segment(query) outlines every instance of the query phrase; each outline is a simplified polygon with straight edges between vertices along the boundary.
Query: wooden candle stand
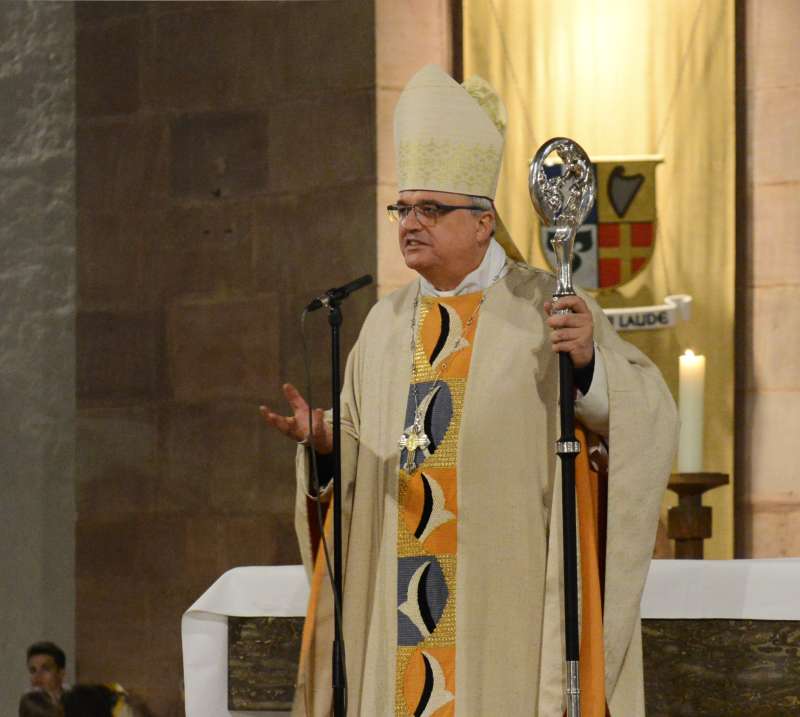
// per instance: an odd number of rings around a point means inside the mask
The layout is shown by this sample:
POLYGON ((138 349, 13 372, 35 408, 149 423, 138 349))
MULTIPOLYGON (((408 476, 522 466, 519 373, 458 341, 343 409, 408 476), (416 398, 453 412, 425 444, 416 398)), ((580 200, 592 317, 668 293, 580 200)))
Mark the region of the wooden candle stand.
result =
POLYGON ((668 511, 668 538, 675 540, 675 557, 679 559, 703 559, 703 540, 712 536, 712 509, 702 505, 702 495, 709 490, 726 484, 730 481, 728 474, 704 472, 680 473, 671 475, 668 487, 679 496, 679 504, 668 511))

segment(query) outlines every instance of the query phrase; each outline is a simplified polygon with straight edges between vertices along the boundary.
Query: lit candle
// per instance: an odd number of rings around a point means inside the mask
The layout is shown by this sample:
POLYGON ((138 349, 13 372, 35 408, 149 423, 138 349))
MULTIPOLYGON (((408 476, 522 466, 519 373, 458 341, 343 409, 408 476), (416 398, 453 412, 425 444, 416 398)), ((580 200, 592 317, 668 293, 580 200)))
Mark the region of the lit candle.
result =
POLYGON ((702 472, 703 443, 704 401, 705 356, 695 354, 688 349, 679 359, 679 399, 680 433, 678 457, 678 471, 682 473, 702 472))

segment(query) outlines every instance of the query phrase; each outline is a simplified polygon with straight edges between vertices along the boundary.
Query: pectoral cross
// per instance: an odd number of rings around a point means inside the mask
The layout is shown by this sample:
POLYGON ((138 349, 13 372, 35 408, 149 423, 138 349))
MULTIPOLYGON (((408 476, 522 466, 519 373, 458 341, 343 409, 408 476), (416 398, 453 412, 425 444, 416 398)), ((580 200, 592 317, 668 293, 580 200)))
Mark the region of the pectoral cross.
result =
MULTIPOLYGON (((410 474, 415 468, 415 454, 418 449, 422 451, 424 458, 428 458, 430 454, 427 449, 431 444, 431 440, 426 434, 424 428, 424 417, 435 396, 439 390, 441 386, 435 385, 415 409, 412 425, 406 428, 399 441, 400 449, 406 448, 407 452, 406 462, 402 467, 410 474)), ((416 385, 413 390, 416 391, 416 385)))
POLYGON ((417 449, 421 449, 424 454, 431 441, 425 433, 421 418, 416 412, 413 424, 404 432, 399 441, 399 445, 401 449, 406 449, 407 453, 406 461, 404 465, 406 472, 411 473, 415 467, 415 457, 417 449))

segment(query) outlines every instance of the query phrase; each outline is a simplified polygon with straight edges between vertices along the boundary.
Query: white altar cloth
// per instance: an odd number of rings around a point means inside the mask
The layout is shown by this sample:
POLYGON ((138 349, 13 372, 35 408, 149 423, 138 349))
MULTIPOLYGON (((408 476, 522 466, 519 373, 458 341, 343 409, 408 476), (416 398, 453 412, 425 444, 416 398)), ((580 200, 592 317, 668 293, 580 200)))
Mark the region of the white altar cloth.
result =
POLYGON ((245 617, 271 616, 288 617, 304 616, 308 602, 309 588, 304 568, 300 566, 257 566, 235 568, 222 575, 184 614, 182 620, 182 636, 186 717, 223 717, 228 715, 262 717, 269 715, 286 717, 287 712, 230 712, 227 705, 228 682, 227 670, 228 664, 228 616, 245 617))
MULTIPOLYGON (((187 717, 266 717, 270 715, 286 717, 287 712, 230 712, 227 707, 227 661, 228 641, 227 616, 304 616, 309 592, 306 575, 302 566, 258 566, 236 568, 225 573, 187 610, 182 619, 183 658, 187 717)), ((772 560, 652 560, 642 600, 642 617, 653 619, 731 619, 800 620, 800 559, 776 559, 772 560)))
POLYGON ((800 620, 800 559, 783 559, 729 560, 652 560, 642 600, 642 617, 654 619, 743 619, 766 620, 800 620))

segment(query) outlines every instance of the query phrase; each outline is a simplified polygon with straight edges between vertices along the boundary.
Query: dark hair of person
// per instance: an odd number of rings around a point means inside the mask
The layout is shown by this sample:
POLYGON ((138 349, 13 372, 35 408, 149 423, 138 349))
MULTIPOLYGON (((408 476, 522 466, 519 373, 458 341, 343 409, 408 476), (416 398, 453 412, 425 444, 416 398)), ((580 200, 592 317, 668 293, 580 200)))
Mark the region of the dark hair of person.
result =
POLYGON ((66 665, 66 657, 64 651, 53 642, 45 641, 32 644, 27 651, 27 660, 36 655, 48 655, 52 657, 59 668, 64 669, 66 665))
POLYGON ((63 717, 111 717, 119 694, 105 685, 76 685, 62 695, 61 701, 63 708, 63 717))
POLYGON ((19 705, 19 717, 60 717, 62 713, 60 706, 54 703, 46 692, 38 691, 33 691, 25 694, 21 699, 19 705))

